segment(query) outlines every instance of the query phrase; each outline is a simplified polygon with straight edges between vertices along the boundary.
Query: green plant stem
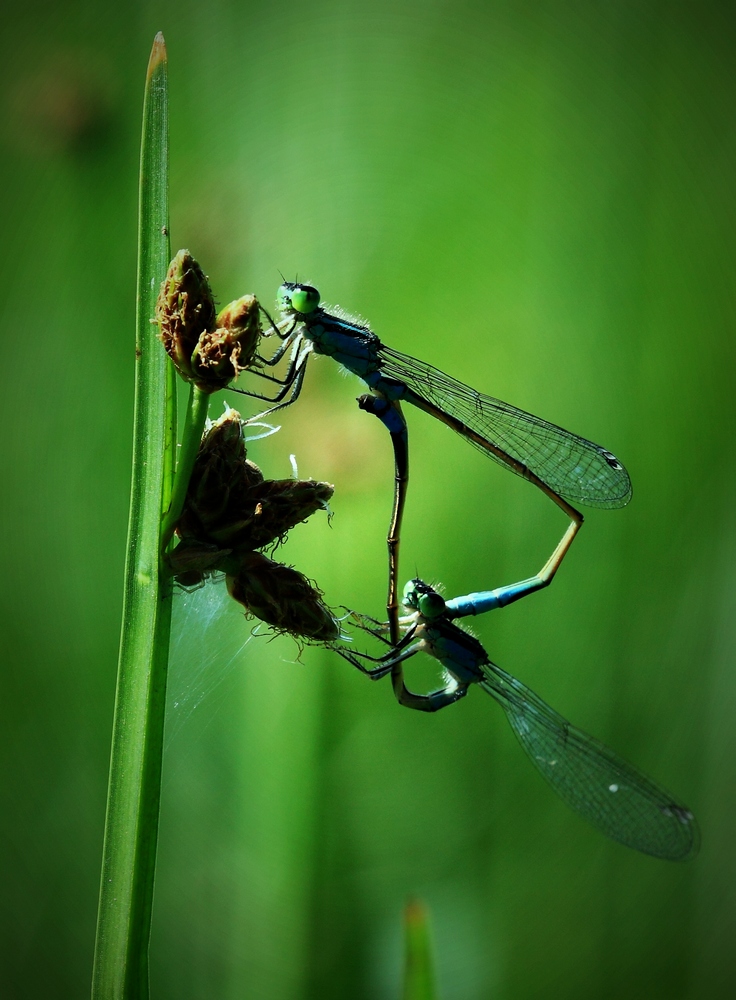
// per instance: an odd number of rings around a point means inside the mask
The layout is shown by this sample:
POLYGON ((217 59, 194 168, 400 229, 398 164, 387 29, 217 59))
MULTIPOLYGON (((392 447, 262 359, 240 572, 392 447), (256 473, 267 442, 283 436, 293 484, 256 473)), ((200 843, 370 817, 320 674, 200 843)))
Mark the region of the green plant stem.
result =
POLYGON ((423 904, 415 900, 408 903, 404 912, 405 942, 404 969, 403 1000, 437 1000, 431 938, 427 910, 423 904))
POLYGON ((158 826, 166 682, 171 614, 171 582, 160 561, 162 514, 170 507, 176 420, 173 370, 151 324, 156 297, 170 259, 168 231, 168 108, 166 50, 162 34, 155 38, 148 66, 144 101, 140 177, 135 399, 132 484, 121 640, 115 709, 92 990, 93 1000, 141 1000, 148 996, 148 951, 158 826))
POLYGON ((162 534, 162 551, 166 549, 173 535, 176 524, 182 513, 188 485, 201 441, 203 430, 207 417, 210 395, 190 383, 190 392, 181 446, 179 453, 170 505, 164 519, 162 534))

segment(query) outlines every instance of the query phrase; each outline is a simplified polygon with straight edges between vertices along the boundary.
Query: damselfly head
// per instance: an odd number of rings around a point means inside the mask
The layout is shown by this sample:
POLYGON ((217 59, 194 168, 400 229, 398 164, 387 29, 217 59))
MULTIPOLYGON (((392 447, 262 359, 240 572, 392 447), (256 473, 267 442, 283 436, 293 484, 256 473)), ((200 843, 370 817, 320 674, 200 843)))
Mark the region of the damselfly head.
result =
POLYGON ((403 593, 402 601, 405 607, 418 610, 424 618, 435 618, 443 614, 446 609, 445 601, 439 593, 419 578, 410 581, 406 584, 403 593))
POLYGON ((310 285, 292 282, 284 282, 280 287, 277 294, 278 307, 283 314, 309 315, 320 305, 320 295, 319 290, 310 285))

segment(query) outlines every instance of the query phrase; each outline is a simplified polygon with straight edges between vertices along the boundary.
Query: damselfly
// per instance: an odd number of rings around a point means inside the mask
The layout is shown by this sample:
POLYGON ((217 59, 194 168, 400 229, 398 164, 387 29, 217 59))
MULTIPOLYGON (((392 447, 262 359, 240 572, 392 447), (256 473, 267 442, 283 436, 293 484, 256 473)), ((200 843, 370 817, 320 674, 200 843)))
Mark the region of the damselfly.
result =
POLYGON ((605 509, 624 506, 631 498, 631 483, 625 468, 611 452, 588 440, 497 399, 482 394, 428 364, 398 352, 384 345, 368 325, 359 323, 339 311, 330 312, 320 306, 320 292, 311 285, 286 282, 279 287, 278 302, 283 319, 270 330, 284 342, 265 364, 273 367, 292 349, 283 380, 262 372, 258 374, 282 386, 274 396, 246 393, 275 404, 266 413, 292 404, 301 390, 310 353, 326 354, 362 379, 377 397, 386 401, 380 413, 369 397, 362 397, 359 404, 379 416, 393 433, 396 464, 396 490, 389 538, 389 584, 388 611, 395 639, 396 633, 399 532, 408 481, 408 445, 406 425, 399 403, 408 402, 442 421, 489 457, 537 486, 565 512, 578 530, 584 518, 567 500, 605 509))
MULTIPOLYGON (((670 793, 595 738, 574 727, 519 680, 492 663, 480 641, 454 623, 456 619, 508 605, 545 585, 537 577, 513 585, 445 601, 435 589, 418 578, 405 585, 403 602, 408 614, 399 620, 405 633, 399 645, 380 659, 341 651, 343 656, 375 680, 392 672, 395 666, 420 652, 428 653, 445 668, 447 682, 443 688, 428 695, 418 695, 404 689, 400 699, 407 707, 432 713, 457 701, 476 683, 501 705, 517 738, 533 764, 569 806, 611 838, 639 851, 676 862, 694 857, 699 847, 699 830, 693 814, 670 793), (375 666, 367 667, 357 656, 373 661, 375 666)), ((363 628, 381 637, 386 628, 359 616, 353 616, 363 628)))

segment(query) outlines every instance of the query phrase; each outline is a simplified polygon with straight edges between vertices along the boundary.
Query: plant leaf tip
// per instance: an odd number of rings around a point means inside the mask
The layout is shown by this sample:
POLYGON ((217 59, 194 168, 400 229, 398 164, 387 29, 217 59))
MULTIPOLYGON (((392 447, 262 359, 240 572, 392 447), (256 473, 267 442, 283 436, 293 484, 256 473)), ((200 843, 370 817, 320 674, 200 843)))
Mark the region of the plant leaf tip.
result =
POLYGON ((147 81, 151 78, 156 69, 162 64, 166 64, 167 60, 167 53, 165 40, 162 32, 158 32, 155 36, 149 60, 147 72, 147 81))
POLYGON ((404 912, 405 919, 407 926, 414 926, 421 925, 427 920, 427 912, 425 907, 422 902, 415 898, 411 898, 407 901, 404 912))

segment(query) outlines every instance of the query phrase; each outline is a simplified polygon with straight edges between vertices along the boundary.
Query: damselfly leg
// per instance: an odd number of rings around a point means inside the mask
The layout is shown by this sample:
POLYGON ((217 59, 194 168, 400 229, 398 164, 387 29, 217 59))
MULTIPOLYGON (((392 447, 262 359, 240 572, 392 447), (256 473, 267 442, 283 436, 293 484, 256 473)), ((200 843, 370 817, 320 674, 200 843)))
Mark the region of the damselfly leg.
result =
MULTIPOLYGON (((397 649, 400 632, 400 623, 398 611, 398 564, 401 522, 405 505, 409 477, 408 432, 399 404, 367 393, 358 400, 360 408, 376 416, 389 430, 394 452, 395 472, 394 504, 388 539, 389 561, 389 583, 387 613, 391 644, 397 649)), ((540 487, 558 503, 571 519, 569 526, 552 554, 536 576, 518 585, 519 591, 513 600, 549 585, 554 577, 583 521, 582 516, 564 500, 540 482, 540 487)), ((400 704, 425 711, 434 711, 445 706, 441 699, 416 694, 406 687, 402 664, 407 657, 398 657, 391 667, 392 683, 395 695, 400 704)), ((512 603, 510 598, 504 603, 512 603)))

